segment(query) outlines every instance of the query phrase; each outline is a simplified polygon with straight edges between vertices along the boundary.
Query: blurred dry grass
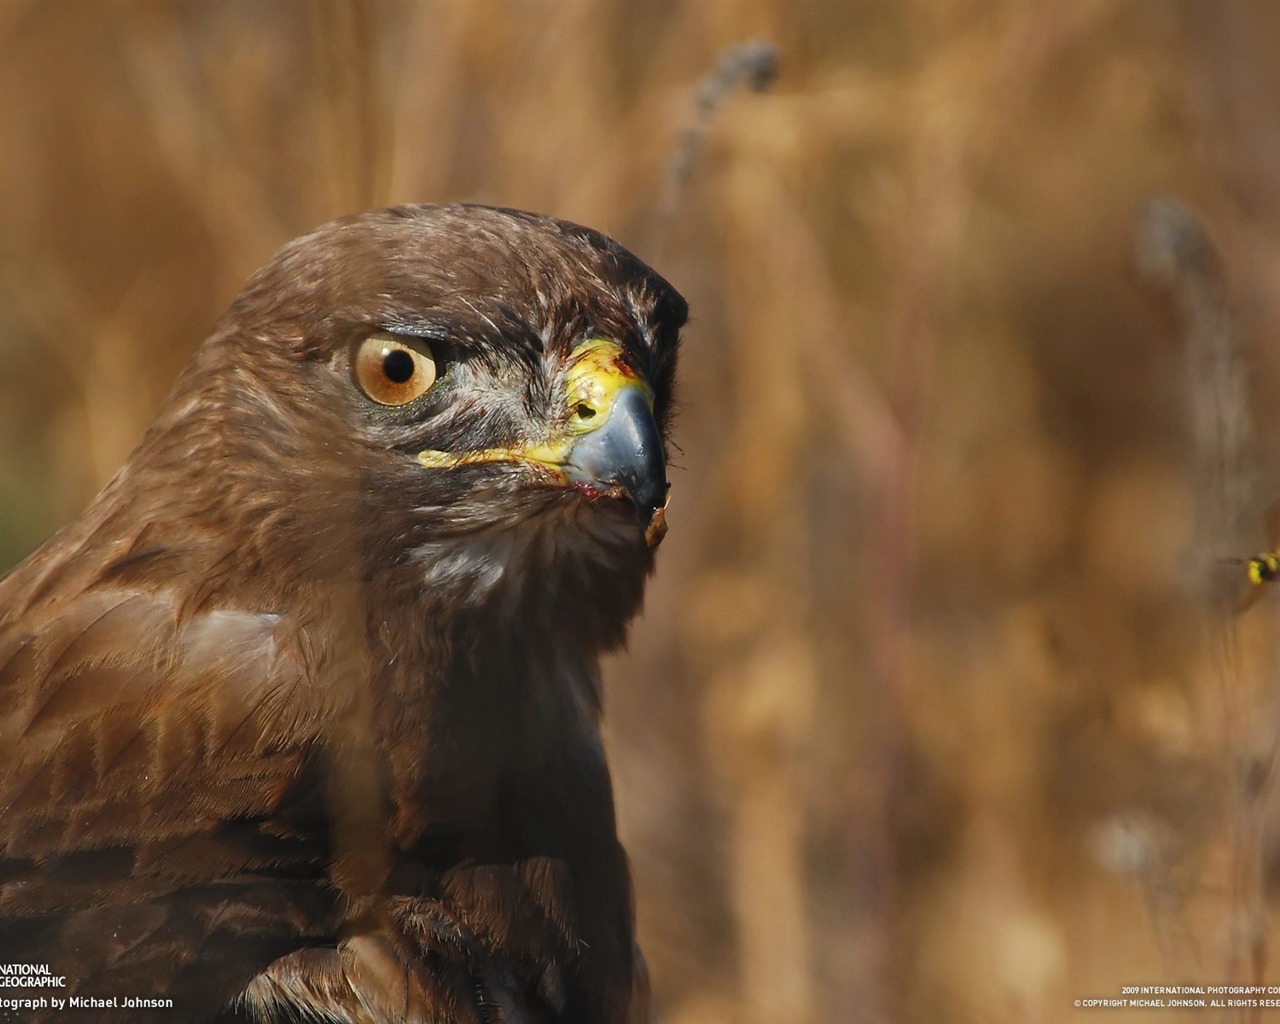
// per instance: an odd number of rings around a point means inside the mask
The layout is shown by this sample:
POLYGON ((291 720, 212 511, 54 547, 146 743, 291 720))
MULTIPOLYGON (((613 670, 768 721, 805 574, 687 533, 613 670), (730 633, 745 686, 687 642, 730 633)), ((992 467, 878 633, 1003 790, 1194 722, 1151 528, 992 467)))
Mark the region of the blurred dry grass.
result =
MULTIPOLYGON (((657 3, 8 3, 0 13, 0 558, 9 565, 75 512, 125 457, 180 367, 247 274, 284 241, 341 212, 387 202, 466 198, 542 210, 608 230, 649 258, 691 298, 671 533, 630 655, 611 664, 610 728, 624 832, 635 863, 642 934, 667 1022, 1068 1020, 1074 998, 1117 995, 1121 984, 1279 981, 1273 896, 1280 877, 1275 596, 1237 621, 1205 609, 1200 577, 1219 557, 1263 546, 1261 507, 1280 494, 1280 347, 1280 66, 1280 7, 1245 2, 657 3), (1135 270, 1134 213, 1149 196, 1170 192, 1199 210, 1222 260, 1214 288, 1248 387, 1230 410, 1254 430, 1228 471, 1205 449, 1188 384, 1186 295, 1135 270), (731 94, 712 120, 675 216, 665 223, 669 162, 694 114, 696 87, 727 46, 754 37, 778 44, 783 72, 772 95, 731 94)), ((1260 1013, 1162 1013, 1159 1020, 1259 1020, 1260 1013)))

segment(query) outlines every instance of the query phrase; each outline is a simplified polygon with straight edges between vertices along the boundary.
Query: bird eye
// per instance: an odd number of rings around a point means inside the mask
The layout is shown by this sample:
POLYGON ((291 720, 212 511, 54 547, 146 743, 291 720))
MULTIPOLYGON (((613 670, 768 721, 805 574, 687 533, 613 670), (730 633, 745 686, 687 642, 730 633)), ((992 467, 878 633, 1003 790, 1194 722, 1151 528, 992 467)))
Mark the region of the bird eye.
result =
POLYGON ((426 392, 435 382, 437 375, 437 363, 425 342, 398 337, 387 332, 380 331, 369 336, 360 342, 355 353, 353 363, 356 381, 365 395, 378 404, 389 406, 400 406, 411 402, 426 392))

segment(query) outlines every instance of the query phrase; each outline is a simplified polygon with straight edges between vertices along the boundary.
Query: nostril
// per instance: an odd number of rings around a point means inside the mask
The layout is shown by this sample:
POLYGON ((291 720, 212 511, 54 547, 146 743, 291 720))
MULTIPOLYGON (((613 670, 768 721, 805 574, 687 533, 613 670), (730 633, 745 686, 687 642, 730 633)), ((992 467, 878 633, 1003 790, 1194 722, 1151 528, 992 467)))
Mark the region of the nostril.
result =
POLYGON ((580 403, 575 406, 574 412, 577 418, 584 421, 593 419, 596 415, 596 409, 585 403, 580 403))

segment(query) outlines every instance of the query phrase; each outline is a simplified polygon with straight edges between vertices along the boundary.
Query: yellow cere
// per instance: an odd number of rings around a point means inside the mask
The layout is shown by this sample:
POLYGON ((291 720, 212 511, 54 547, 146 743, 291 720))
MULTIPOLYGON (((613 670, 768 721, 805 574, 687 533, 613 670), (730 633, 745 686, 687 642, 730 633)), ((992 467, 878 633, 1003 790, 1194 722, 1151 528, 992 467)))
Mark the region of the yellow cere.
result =
POLYGON ((580 344, 572 353, 570 367, 566 374, 566 401, 571 411, 569 429, 577 434, 587 432, 599 425, 596 417, 602 416, 611 408, 619 391, 626 387, 640 389, 652 410, 654 396, 647 384, 624 363, 622 347, 609 339, 590 339, 580 344))
POLYGON ((455 454, 437 450, 426 450, 418 453, 418 462, 429 469, 492 462, 518 462, 532 464, 557 473, 566 460, 575 438, 594 429, 603 423, 619 392, 625 388, 640 389, 652 409, 654 399, 651 389, 624 361, 622 347, 611 339, 595 338, 583 342, 571 352, 569 368, 565 376, 565 402, 570 412, 561 437, 503 447, 483 449, 455 454))

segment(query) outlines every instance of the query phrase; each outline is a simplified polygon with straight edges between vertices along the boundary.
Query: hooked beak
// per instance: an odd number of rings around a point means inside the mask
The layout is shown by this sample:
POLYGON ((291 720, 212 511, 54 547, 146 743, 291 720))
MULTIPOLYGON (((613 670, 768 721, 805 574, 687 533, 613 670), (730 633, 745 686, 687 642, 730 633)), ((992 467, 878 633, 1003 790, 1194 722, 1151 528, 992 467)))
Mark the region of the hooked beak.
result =
POLYGON ((609 339, 589 339, 574 350, 565 378, 567 418, 557 436, 549 441, 457 454, 434 451, 420 452, 418 461, 429 467, 490 462, 530 463, 550 472, 557 485, 573 488, 589 498, 625 498, 634 505, 648 545, 655 549, 666 534, 665 510, 668 497, 663 441, 653 412, 653 394, 647 383, 624 361, 622 347, 609 339))
POLYGON ((601 424, 577 439, 569 449, 564 468, 572 482, 591 496, 591 490, 607 495, 621 490, 635 505, 643 526, 649 524, 656 513, 665 507, 668 489, 662 440, 645 392, 633 387, 619 389, 614 402, 604 411, 601 424))

